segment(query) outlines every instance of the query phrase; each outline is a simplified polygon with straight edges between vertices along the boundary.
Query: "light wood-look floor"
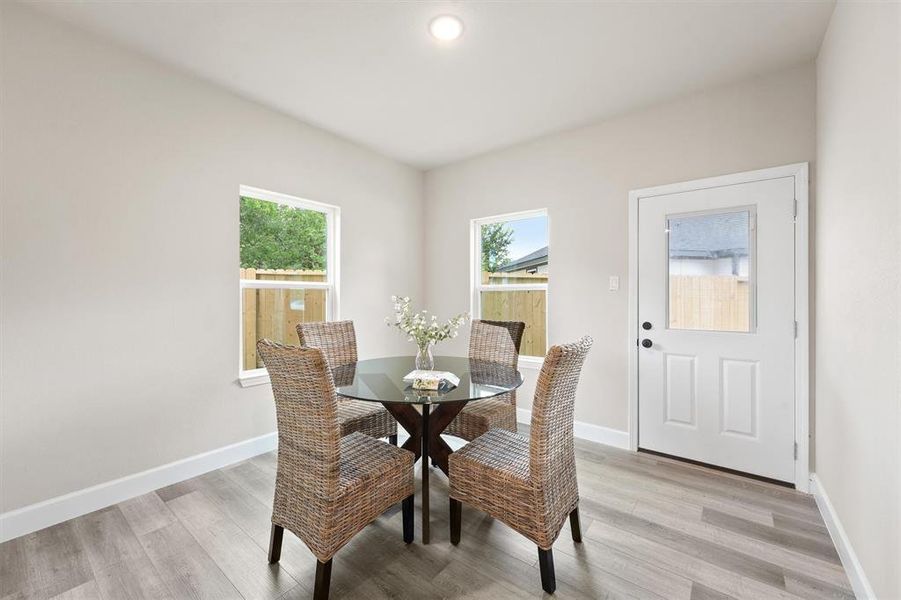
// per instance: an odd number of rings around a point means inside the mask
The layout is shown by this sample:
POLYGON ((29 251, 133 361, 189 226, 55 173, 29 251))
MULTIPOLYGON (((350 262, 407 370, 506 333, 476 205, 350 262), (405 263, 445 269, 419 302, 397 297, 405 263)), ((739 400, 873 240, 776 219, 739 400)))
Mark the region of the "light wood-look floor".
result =
MULTIPOLYGON (((567 527, 554 546, 558 587, 557 598, 635 598, 688 600, 802 598, 853 598, 850 586, 812 498, 787 489, 651 456, 580 442, 577 455, 584 543, 574 545, 567 527)), ((267 454, 72 520, 0 545, 0 599, 38 598, 119 600, 129 598, 310 599, 316 560, 301 542, 286 531, 280 566, 269 566, 266 559, 276 458, 267 454)), ((542 597, 535 547, 502 524, 464 506, 462 542, 456 548, 449 543, 446 479, 438 470, 432 470, 432 544, 423 547, 417 507, 416 542, 408 546, 402 542, 400 506, 383 515, 336 555, 332 575, 332 598, 507 598, 542 597)))

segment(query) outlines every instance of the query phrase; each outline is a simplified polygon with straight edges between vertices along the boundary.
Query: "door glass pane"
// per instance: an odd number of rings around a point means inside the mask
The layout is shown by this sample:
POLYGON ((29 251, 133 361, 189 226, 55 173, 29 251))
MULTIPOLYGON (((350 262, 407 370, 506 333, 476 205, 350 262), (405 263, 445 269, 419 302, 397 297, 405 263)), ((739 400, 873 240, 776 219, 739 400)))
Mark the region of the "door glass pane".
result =
POLYGON ((717 213, 673 215, 668 216, 668 300, 670 329, 739 332, 751 332, 752 298, 751 294, 752 254, 752 214, 751 209, 717 213))

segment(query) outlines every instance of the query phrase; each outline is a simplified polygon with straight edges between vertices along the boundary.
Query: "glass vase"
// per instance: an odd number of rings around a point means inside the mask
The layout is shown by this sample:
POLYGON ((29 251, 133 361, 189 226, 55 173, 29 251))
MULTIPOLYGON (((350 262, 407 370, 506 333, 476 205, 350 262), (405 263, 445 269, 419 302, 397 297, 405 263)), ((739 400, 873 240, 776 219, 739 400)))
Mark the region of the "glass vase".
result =
POLYGON ((415 368, 418 370, 434 370, 434 359, 431 348, 432 344, 430 343, 418 346, 418 351, 415 360, 415 368))

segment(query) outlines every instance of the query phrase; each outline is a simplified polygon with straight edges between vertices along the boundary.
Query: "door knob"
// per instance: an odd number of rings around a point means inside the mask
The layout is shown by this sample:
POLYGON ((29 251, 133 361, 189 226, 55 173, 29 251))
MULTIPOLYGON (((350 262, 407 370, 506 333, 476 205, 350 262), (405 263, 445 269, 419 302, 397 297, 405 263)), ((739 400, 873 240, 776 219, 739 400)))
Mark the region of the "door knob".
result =
POLYGON ((646 321, 642 323, 642 327, 644 330, 648 330, 652 329, 652 325, 650 322, 646 321))
POLYGON ((653 342, 649 339, 646 338, 641 341, 641 345, 645 348, 650 348, 653 346, 653 342))

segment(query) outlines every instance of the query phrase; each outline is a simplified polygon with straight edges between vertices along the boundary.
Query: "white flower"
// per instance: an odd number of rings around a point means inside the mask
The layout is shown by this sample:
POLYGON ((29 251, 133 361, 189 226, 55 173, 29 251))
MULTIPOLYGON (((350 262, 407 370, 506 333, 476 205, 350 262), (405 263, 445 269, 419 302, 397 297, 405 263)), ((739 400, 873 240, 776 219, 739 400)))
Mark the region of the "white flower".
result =
POLYGON ((464 321, 469 317, 466 312, 455 316, 444 323, 439 323, 436 315, 430 315, 426 309, 415 313, 411 306, 409 297, 392 296, 395 314, 393 324, 390 317, 385 319, 387 325, 393 326, 408 336, 408 341, 413 341, 421 347, 457 336, 457 330, 464 321))

